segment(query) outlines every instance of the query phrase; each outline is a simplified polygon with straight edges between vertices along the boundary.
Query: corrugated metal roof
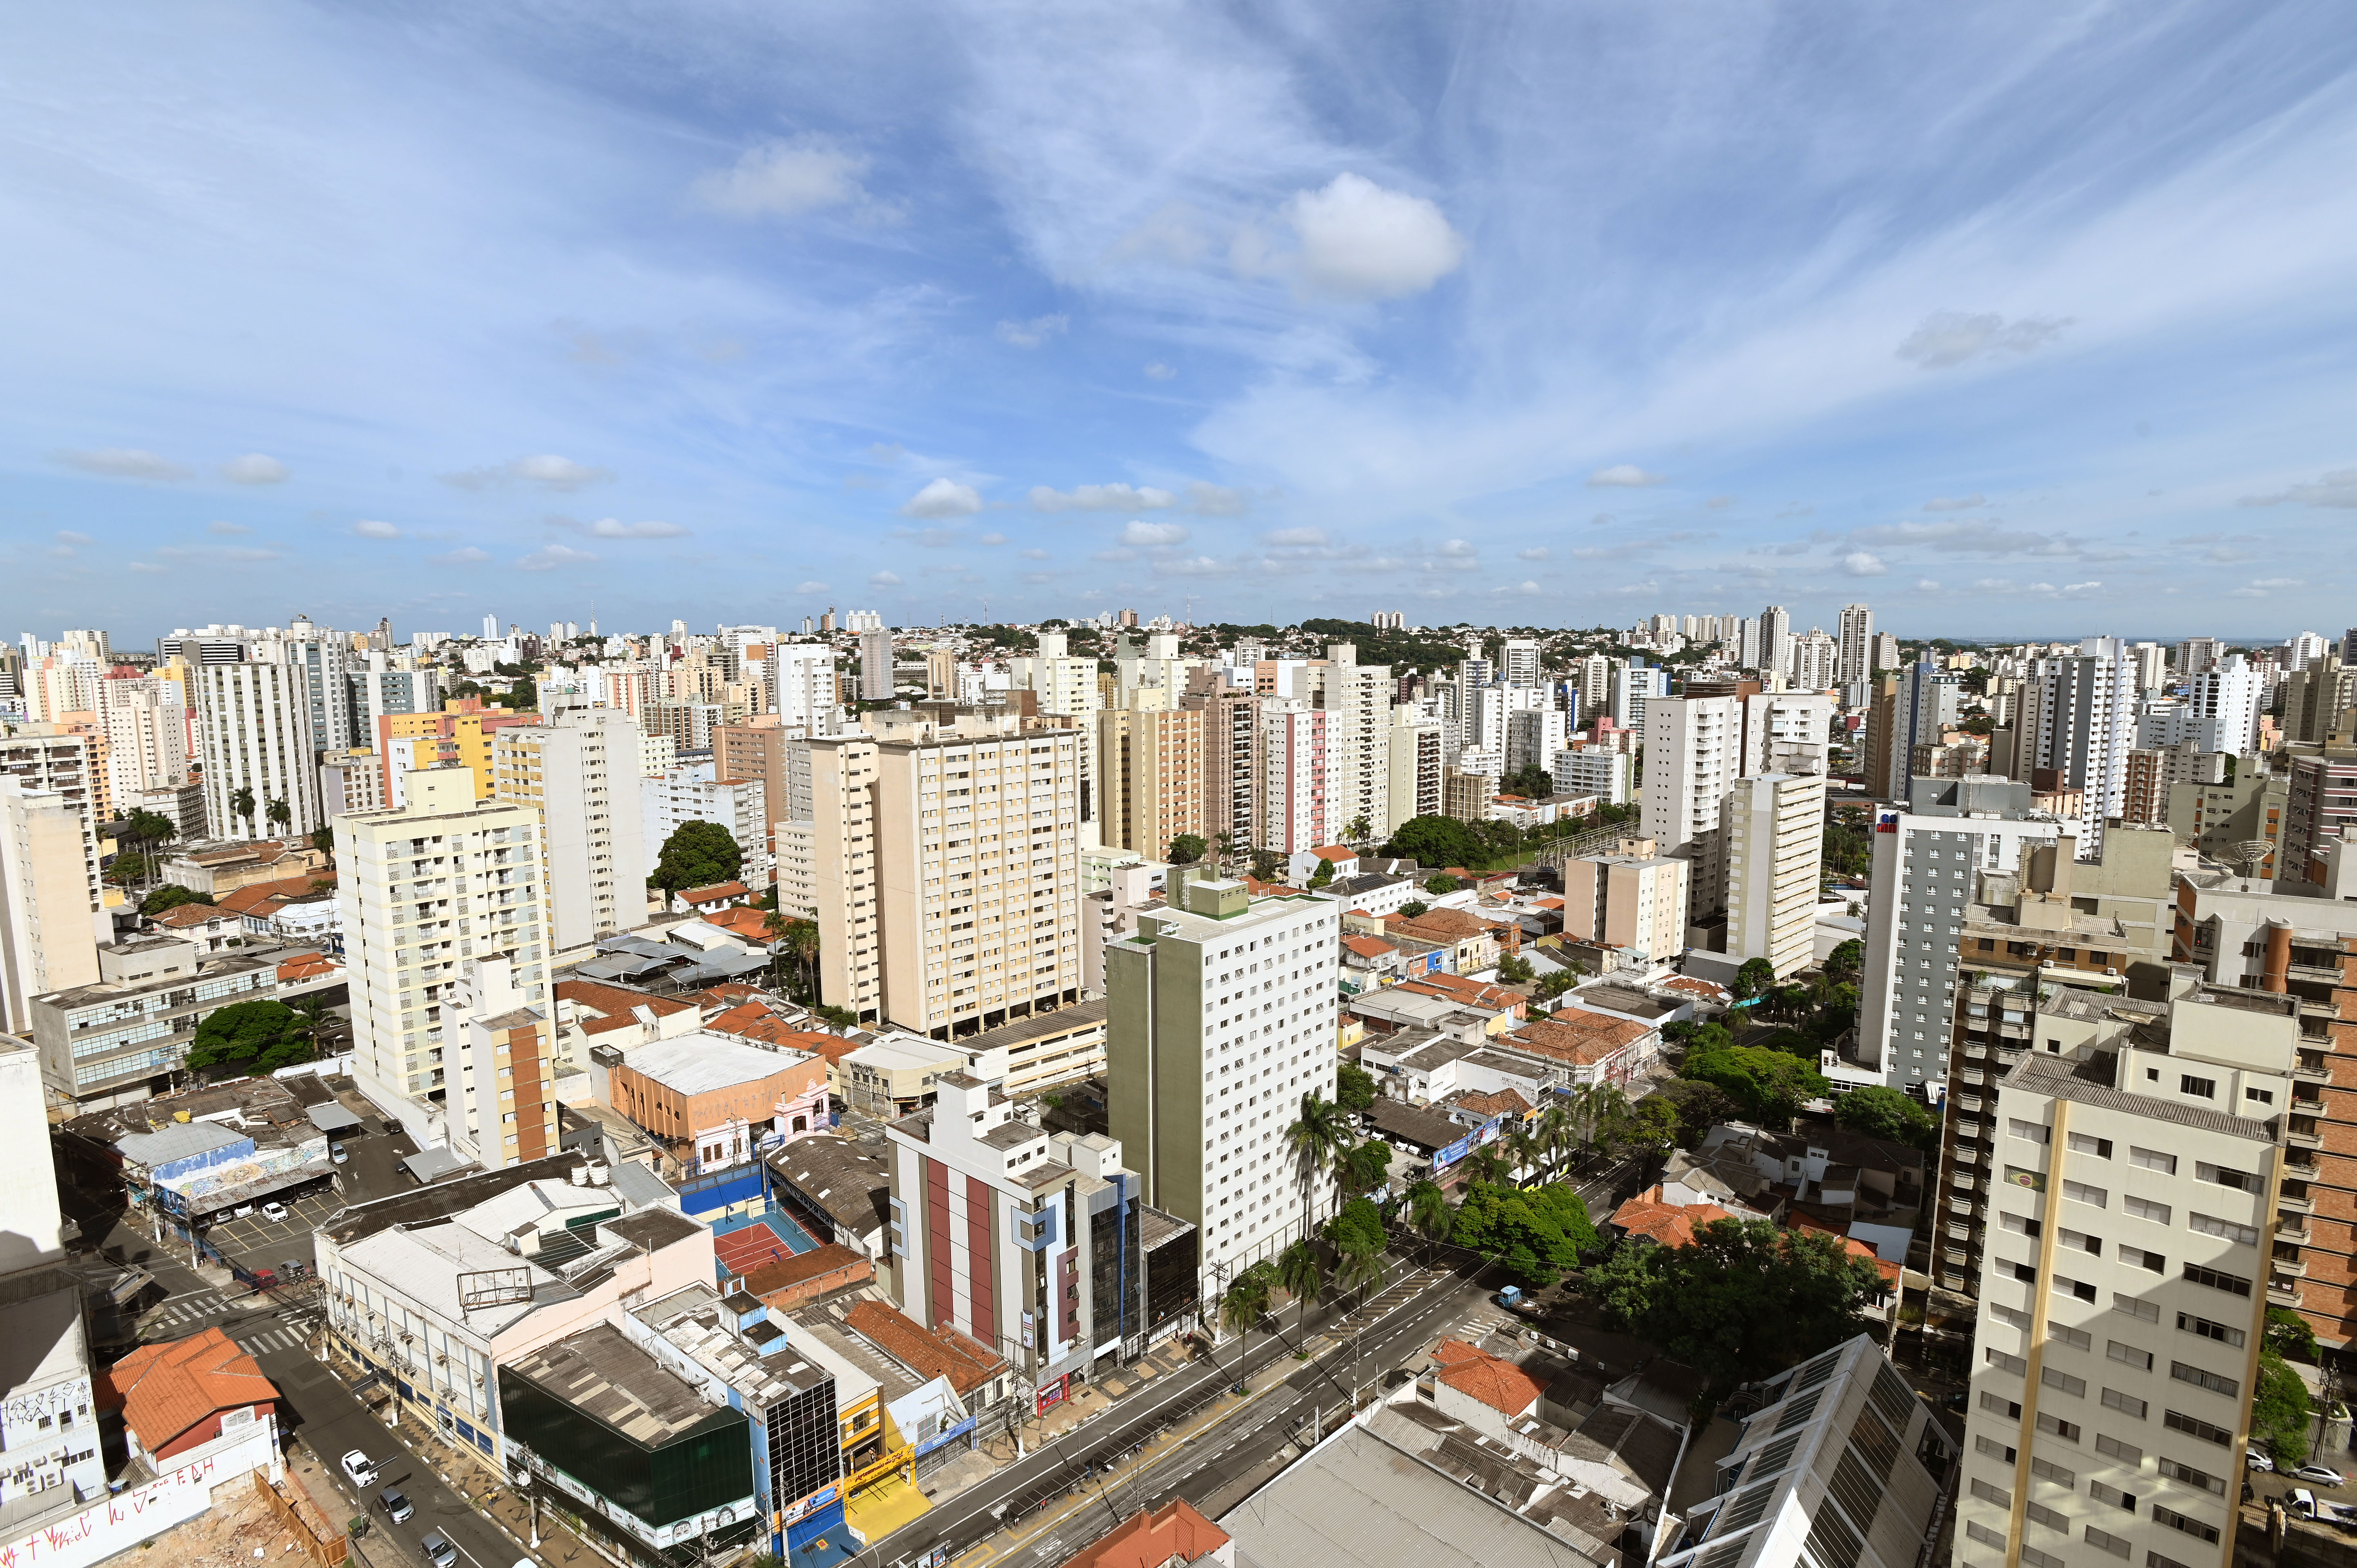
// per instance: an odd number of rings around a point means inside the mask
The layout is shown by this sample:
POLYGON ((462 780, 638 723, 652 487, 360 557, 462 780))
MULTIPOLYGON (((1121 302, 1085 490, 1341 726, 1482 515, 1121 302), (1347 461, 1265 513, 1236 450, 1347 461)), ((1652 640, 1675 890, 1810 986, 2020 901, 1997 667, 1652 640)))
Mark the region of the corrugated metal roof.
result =
POLYGON ((169 1125, 154 1132, 127 1134, 118 1140, 116 1146, 128 1163, 148 1168, 245 1142, 250 1135, 208 1121, 169 1125))

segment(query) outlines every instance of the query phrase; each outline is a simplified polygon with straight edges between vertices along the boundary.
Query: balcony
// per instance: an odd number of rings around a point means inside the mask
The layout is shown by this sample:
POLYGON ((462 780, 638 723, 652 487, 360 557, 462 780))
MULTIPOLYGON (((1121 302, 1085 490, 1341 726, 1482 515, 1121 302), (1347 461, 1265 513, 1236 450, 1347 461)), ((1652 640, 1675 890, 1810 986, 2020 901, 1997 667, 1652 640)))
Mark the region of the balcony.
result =
POLYGON ((2275 1279, 2305 1279, 2309 1268, 2305 1259, 2289 1259, 2276 1257, 2270 1260, 2271 1278, 2270 1288, 2273 1289, 2275 1279))
POLYGON ((2292 1069, 2292 1077, 2296 1079, 2308 1082, 2330 1084, 2331 1076, 2328 1066, 2320 1061, 2312 1065, 2303 1060, 2292 1069))
POLYGON ((2296 1244, 2304 1244, 2311 1240, 2311 1230, 2305 1216, 2284 1218, 2279 1216, 2274 1233, 2276 1241, 2296 1244))
POLYGON ((2313 1213, 2313 1200, 2306 1194, 2294 1194, 2287 1191, 2279 1191, 2277 1197, 2278 1207, 2280 1211, 2305 1216, 2313 1213))
POLYGON ((2287 1122, 2285 1135, 2287 1144, 2296 1149, 2315 1150, 2321 1148, 2323 1140, 2314 1122, 2295 1120, 2287 1122))
POLYGON ((2302 1298, 2300 1291, 2290 1282, 2270 1279, 2266 1288, 2266 1301, 2271 1305, 2298 1308, 2300 1305, 2302 1298))

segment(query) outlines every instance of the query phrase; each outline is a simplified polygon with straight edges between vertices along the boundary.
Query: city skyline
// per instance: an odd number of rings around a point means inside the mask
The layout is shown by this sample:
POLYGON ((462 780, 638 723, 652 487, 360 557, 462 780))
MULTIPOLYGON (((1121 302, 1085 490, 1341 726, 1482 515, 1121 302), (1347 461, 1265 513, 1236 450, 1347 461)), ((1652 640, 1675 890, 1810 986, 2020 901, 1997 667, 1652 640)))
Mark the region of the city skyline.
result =
POLYGON ((602 14, 418 8, 394 20, 287 6, 237 23, 167 7, 127 31, 78 12, 42 17, 18 38, 33 93, 0 105, 19 284, 5 308, 16 360, 0 478, 14 601, 24 624, 185 625, 197 600, 232 618, 464 626, 483 613, 657 627, 688 606, 716 620, 789 621, 830 603, 876 607, 891 624, 1221 605, 1216 619, 1283 622, 1396 604, 1420 623, 1620 625, 1657 609, 1783 603, 1803 627, 1865 596, 1918 636, 2052 636, 2058 610, 2127 637, 2201 634, 2211 618, 2331 630, 2347 589, 2329 549, 2357 500, 2343 353, 2357 200, 2335 177, 2355 39, 2320 21, 2201 7, 2137 23, 2023 7, 1947 16, 1372 13, 1352 32, 1182 9, 1033 17, 911 6, 901 23, 715 13, 683 29, 602 14))

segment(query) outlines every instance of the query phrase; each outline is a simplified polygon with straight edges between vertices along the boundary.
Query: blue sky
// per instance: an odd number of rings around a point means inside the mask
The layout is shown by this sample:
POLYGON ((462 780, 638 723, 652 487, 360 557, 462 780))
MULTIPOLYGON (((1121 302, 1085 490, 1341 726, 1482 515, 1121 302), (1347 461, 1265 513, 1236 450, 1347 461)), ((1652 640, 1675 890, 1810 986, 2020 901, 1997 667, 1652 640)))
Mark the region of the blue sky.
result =
POLYGON ((1907 635, 2281 635, 2356 623, 2357 32, 2333 6, 1804 4, 1175 5, 475 4, 48 7, 17 17, 0 96, 0 209, 11 286, 0 294, 0 605, 10 631, 102 624, 131 643, 206 618, 451 628, 596 615, 606 628, 796 620, 830 604, 909 623, 1137 609, 1244 621, 1405 608, 1412 620, 1582 625, 1786 604, 1803 628, 1858 598, 1907 635))

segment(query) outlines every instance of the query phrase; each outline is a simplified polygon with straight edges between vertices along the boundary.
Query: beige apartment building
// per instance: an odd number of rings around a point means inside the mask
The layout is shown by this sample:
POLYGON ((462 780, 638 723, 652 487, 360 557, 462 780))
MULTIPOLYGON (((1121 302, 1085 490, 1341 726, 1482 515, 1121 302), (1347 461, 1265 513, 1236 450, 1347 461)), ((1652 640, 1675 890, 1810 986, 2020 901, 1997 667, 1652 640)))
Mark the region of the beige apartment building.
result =
POLYGON ((32 1032, 32 997, 94 983, 100 978, 96 922, 105 922, 104 914, 93 915, 85 856, 85 830, 79 805, 61 792, 28 786, 22 779, 0 772, 0 1029, 23 1035, 32 1032))
POLYGON ((546 875, 544 883, 550 939, 558 950, 576 949, 641 923, 645 917, 647 865, 641 819, 643 784, 637 772, 639 727, 625 714, 608 708, 569 708, 556 711, 544 725, 505 727, 493 735, 494 798, 531 807, 541 814, 546 875))
POLYGON ((1209 837, 1204 789, 1206 714, 1200 710, 1159 711, 1116 708, 1096 714, 1097 776, 1101 788, 1100 838, 1105 847, 1128 849, 1151 858, 1162 859, 1174 838, 1185 833, 1209 837))
POLYGON ((1825 784, 1824 776, 1773 773, 1738 779, 1721 812, 1727 848, 1727 955, 1740 961, 1764 958, 1772 964, 1779 982, 1798 973, 1813 961, 1814 922, 1822 871, 1825 784))
POLYGON ((372 1101, 402 1121, 422 1148, 438 1144, 492 1170, 554 1152, 557 1041, 549 975, 540 812, 520 802, 475 801, 473 769, 455 764, 410 774, 404 807, 333 818, 359 1087, 372 1101))
POLYGON ((1684 950, 1691 863, 1660 854, 1651 839, 1623 839, 1611 854, 1567 860, 1563 867, 1565 938, 1620 949, 1631 965, 1639 968, 1667 961, 1684 950))

